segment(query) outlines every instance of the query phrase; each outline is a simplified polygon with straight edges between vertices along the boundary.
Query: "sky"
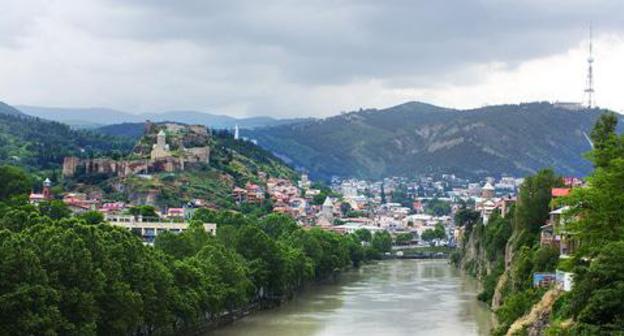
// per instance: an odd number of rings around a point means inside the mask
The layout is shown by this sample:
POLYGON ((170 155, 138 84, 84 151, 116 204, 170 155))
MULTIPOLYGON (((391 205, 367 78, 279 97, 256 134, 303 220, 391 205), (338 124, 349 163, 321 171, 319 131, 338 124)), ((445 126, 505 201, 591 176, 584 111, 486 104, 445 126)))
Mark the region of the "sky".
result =
POLYGON ((134 113, 174 110, 195 110, 234 116, 323 117, 361 108, 383 108, 409 101, 422 101, 448 107, 470 108, 493 104, 535 101, 582 101, 587 69, 588 28, 591 21, 594 29, 596 103, 602 107, 624 112, 624 19, 624 0, 448 0, 444 1, 414 0, 407 1, 347 0, 288 1, 120 0, 0 0, 0 99, 10 104, 58 107, 107 107, 134 113))

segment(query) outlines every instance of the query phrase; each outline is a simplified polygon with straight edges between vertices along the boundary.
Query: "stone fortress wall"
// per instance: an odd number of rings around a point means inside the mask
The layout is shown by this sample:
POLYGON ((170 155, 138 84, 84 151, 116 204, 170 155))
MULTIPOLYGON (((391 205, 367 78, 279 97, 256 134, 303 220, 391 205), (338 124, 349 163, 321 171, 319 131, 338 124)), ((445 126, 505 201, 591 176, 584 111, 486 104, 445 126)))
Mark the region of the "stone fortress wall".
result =
POLYGON ((149 153, 144 153, 140 148, 138 153, 146 157, 145 159, 117 160, 103 158, 91 159, 83 159, 76 157, 65 157, 63 164, 63 176, 72 177, 78 174, 107 174, 125 177, 137 174, 146 174, 154 172, 167 172, 184 171, 187 164, 200 163, 209 163, 210 157, 210 146, 203 146, 186 148, 180 143, 176 152, 171 151, 167 139, 167 133, 180 134, 191 142, 200 142, 207 143, 210 137, 210 133, 204 125, 183 125, 174 123, 156 124, 147 121, 145 127, 145 138, 153 138, 153 133, 158 131, 155 141, 149 153))

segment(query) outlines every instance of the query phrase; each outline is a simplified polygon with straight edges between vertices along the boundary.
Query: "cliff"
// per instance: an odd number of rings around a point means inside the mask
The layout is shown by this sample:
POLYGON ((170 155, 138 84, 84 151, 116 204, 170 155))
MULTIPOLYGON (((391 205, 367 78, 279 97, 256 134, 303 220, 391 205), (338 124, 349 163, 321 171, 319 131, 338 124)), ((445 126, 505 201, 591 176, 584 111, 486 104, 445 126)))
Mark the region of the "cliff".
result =
POLYGON ((495 212, 485 226, 481 221, 474 223, 455 222, 462 227, 464 232, 458 253, 453 259, 458 267, 481 280, 484 289, 478 298, 483 301, 489 303, 495 315, 497 324, 494 335, 511 335, 526 331, 531 335, 541 335, 550 322, 550 309, 558 297, 555 290, 548 291, 544 288, 534 287, 532 279, 535 272, 554 272, 559 259, 559 250, 549 245, 540 245, 539 230, 548 217, 551 198, 551 189, 561 183, 561 179, 548 169, 526 179, 520 190, 517 200, 510 215, 504 218, 495 212))
POLYGON ((508 336, 520 335, 535 336, 539 336, 544 335, 544 330, 549 326, 552 309, 555 302, 560 297, 562 292, 557 289, 551 289, 544 294, 540 301, 533 306, 530 312, 517 320, 511 325, 506 334, 508 336))

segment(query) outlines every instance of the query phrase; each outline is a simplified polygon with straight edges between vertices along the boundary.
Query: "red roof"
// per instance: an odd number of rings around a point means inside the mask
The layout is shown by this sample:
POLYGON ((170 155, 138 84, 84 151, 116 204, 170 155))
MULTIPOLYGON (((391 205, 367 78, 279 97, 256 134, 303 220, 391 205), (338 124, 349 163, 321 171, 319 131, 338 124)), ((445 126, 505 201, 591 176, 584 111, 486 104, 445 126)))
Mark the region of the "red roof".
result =
POLYGON ((169 208, 168 210, 168 214, 180 214, 184 213, 184 209, 182 208, 169 208))
POLYGON ((552 189, 551 193, 552 197, 560 197, 567 196, 570 192, 571 189, 569 188, 552 188, 552 189))

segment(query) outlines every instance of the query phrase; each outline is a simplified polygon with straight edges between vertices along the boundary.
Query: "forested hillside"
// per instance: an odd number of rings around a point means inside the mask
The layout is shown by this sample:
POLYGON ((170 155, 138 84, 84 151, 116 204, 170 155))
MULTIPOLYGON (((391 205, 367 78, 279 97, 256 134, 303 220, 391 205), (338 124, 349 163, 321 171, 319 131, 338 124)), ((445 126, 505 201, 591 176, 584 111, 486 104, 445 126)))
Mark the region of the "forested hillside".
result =
POLYGON ((326 119, 247 131, 244 134, 256 139, 260 145, 310 171, 312 175, 326 178, 334 175, 373 178, 395 175, 410 176, 421 173, 440 172, 471 176, 510 174, 520 176, 531 174, 544 167, 551 167, 559 174, 583 176, 591 170, 591 164, 581 156, 591 148, 586 136, 601 111, 596 109, 569 110, 549 103, 491 106, 465 111, 443 108, 421 103, 408 103, 382 110, 365 110, 348 113, 326 119))
POLYGON ((51 169, 60 168, 64 157, 71 155, 89 157, 119 154, 129 151, 134 143, 129 139, 114 137, 92 132, 71 130, 67 125, 26 116, 13 109, 7 109, 15 113, 8 114, 0 112, 0 163, 10 163, 38 169, 51 169))

